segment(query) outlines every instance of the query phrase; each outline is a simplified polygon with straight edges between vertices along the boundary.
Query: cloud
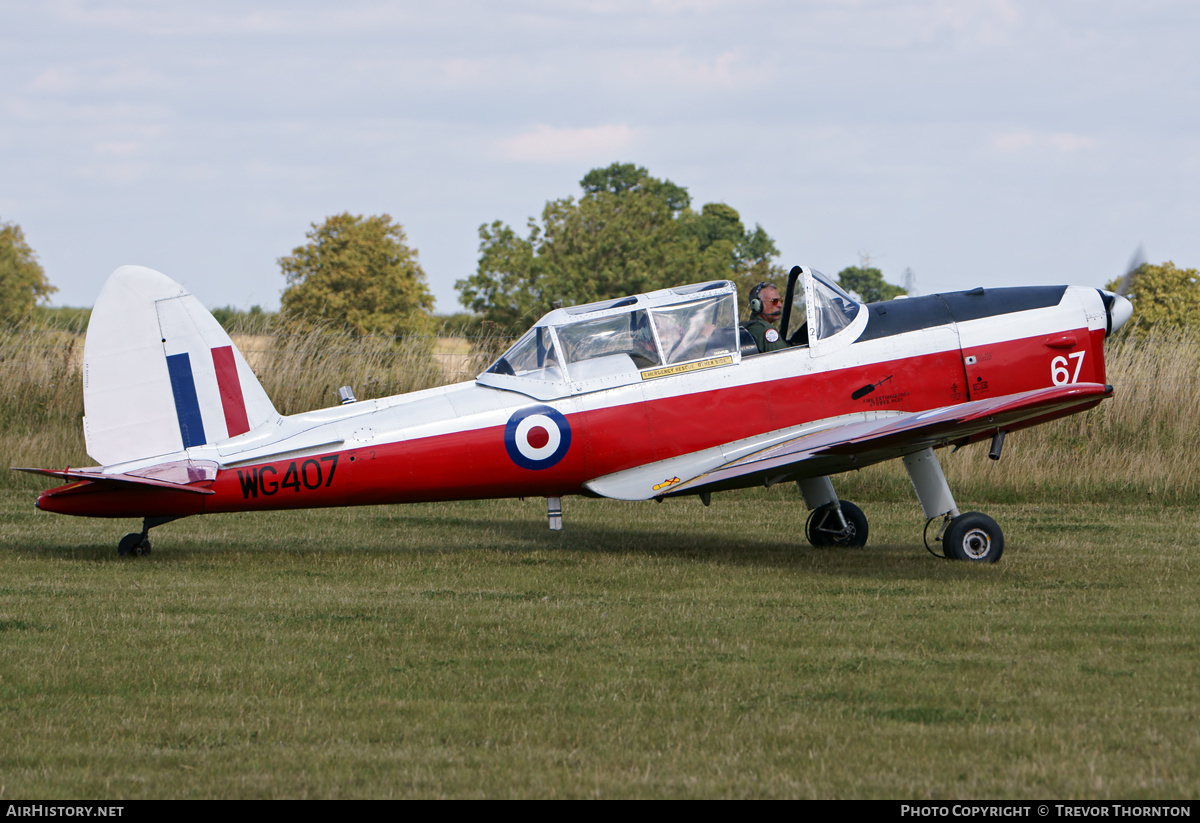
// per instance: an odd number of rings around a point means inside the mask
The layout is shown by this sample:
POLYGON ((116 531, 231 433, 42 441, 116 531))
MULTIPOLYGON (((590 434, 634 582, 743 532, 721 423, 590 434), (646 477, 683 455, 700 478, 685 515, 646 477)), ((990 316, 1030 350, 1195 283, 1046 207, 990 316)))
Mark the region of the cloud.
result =
POLYGON ((452 87, 471 88, 489 79, 489 70, 492 77, 501 73, 488 61, 472 58, 451 58, 440 62, 441 73, 446 83, 452 87))
POLYGON ((113 141, 97 143, 94 147, 96 154, 104 156, 123 157, 135 156, 143 153, 146 148, 146 144, 140 141, 129 140, 125 141, 113 141))
POLYGON ((624 124, 583 128, 556 128, 545 125, 538 125, 531 131, 503 140, 499 144, 500 153, 507 159, 526 162, 559 163, 587 161, 609 158, 627 151, 637 142, 638 131, 624 124))
POLYGON ((638 88, 653 87, 687 92, 694 91, 704 92, 716 89, 730 90, 760 88, 774 73, 761 65, 748 63, 740 53, 734 50, 725 50, 714 55, 698 58, 687 55, 681 46, 665 52, 657 51, 630 55, 627 64, 620 67, 619 71, 628 83, 638 88))
POLYGON ((120 0, 99 5, 78 0, 60 0, 50 5, 52 17, 67 25, 91 30, 128 32, 160 36, 210 34, 229 35, 280 35, 284 34, 375 31, 381 29, 402 29, 421 17, 405 3, 365 1, 326 6, 309 4, 302 6, 284 3, 267 4, 266 8, 246 8, 246 3, 216 2, 205 5, 149 0, 120 0))
POLYGON ((724 4, 720 0, 652 0, 650 5, 657 10, 668 13, 695 12, 702 12, 718 8, 724 4))
POLYGON ((92 60, 78 65, 60 65, 48 67, 36 75, 29 84, 26 92, 39 95, 64 95, 99 92, 110 93, 134 92, 165 88, 167 84, 161 74, 129 62, 113 62, 92 60))
POLYGON ((1026 151, 1038 151, 1049 149, 1065 153, 1072 153, 1097 147, 1097 139, 1088 136, 1065 132, 1053 133, 1042 133, 1026 130, 996 136, 992 141, 993 147, 1003 154, 1014 154, 1026 151))

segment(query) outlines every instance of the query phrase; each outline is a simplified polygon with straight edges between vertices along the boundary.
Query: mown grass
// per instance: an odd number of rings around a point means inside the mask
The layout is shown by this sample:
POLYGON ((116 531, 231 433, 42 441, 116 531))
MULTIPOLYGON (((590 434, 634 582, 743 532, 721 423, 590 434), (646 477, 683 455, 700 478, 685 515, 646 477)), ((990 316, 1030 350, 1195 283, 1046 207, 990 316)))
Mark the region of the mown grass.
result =
MULTIPOLYGON (((55 517, 31 508, 44 479, 4 472, 0 504, 0 798, 277 797, 614 797, 1195 798, 1200 787, 1196 603, 1200 481, 1200 341, 1185 334, 1110 345, 1108 373, 1117 395, 1093 412, 1011 435, 998 465, 977 446, 942 459, 961 508, 985 510, 1004 526, 1009 548, 996 568, 940 562, 919 547, 922 519, 903 471, 895 463, 835 477, 840 496, 858 501, 871 519, 871 550, 817 551, 802 542, 804 508, 793 488, 716 495, 711 509, 690 500, 645 504, 566 500, 567 532, 549 533, 540 500, 197 517, 158 528, 151 558, 121 562, 113 546, 135 523, 55 517)), ((453 369, 478 369, 487 349, 355 341, 328 337, 252 339, 243 346, 282 411, 331 405, 337 385, 352 383, 362 399, 453 379, 439 355, 453 355, 453 369)), ((0 331, 0 461, 7 465, 84 465, 78 365, 82 339, 67 329, 0 331)))
POLYGON ((934 560, 919 544, 922 519, 916 502, 863 505, 872 521, 871 550, 815 550, 800 539, 805 512, 794 491, 721 494, 710 509, 691 501, 638 504, 569 499, 564 533, 548 532, 540 500, 196 517, 156 529, 153 556, 119 561, 112 546, 128 525, 35 513, 26 493, 0 491, 0 644, 0 797, 654 797, 1195 798, 1200 784, 1200 616, 1196 602, 1200 517, 1191 507, 964 504, 990 512, 1006 529, 1009 548, 998 567, 934 560))

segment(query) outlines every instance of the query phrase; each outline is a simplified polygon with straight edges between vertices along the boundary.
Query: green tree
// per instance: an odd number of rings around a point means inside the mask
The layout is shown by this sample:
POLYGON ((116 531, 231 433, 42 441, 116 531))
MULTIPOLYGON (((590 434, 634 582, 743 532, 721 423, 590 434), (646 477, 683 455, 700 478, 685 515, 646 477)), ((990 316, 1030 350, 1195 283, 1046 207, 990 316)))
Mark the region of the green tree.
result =
POLYGON ((645 192, 658 197, 666 203, 669 211, 674 215, 689 208, 691 198, 686 189, 675 184, 669 180, 658 180, 649 176, 646 169, 630 163, 613 163, 608 168, 591 170, 579 183, 586 194, 597 194, 601 192, 608 192, 614 194, 637 191, 645 192))
MULTIPOLYGON (((1159 265, 1144 263, 1134 271, 1127 286, 1128 291, 1126 295, 1132 303, 1133 311, 1130 327, 1143 332, 1155 327, 1200 328, 1200 272, 1196 269, 1178 269, 1171 260, 1159 265)), ((1106 284, 1107 290, 1114 291, 1119 287, 1121 277, 1106 284)))
POLYGON ((49 283, 33 251, 27 243, 19 224, 0 221, 0 319, 9 320, 20 318, 29 314, 38 302, 45 299, 57 289, 49 283))
POLYGON ((239 309, 231 305, 213 308, 209 311, 227 332, 263 334, 268 330, 275 315, 264 311, 260 305, 254 305, 248 310, 239 309))
POLYGON ((543 266, 535 254, 535 247, 540 245, 540 229, 531 218, 529 222, 530 235, 528 239, 520 237, 512 228, 499 221, 479 226, 480 256, 476 274, 466 280, 457 281, 456 288, 460 293, 460 302, 472 311, 483 315, 486 320, 507 328, 537 312, 542 305, 539 273, 543 266))
POLYGON ((282 313, 293 318, 317 319, 345 326, 358 334, 375 333, 401 334, 425 330, 434 301, 428 288, 425 275, 417 261, 417 252, 408 246, 403 228, 388 215, 365 217, 344 213, 327 218, 321 225, 314 223, 306 235, 310 242, 277 261, 288 283, 281 297, 282 313))
POLYGON ((652 178, 644 167, 615 163, 608 167, 590 171, 580 182, 584 195, 547 202, 540 224, 531 217, 525 238, 500 221, 480 227, 480 256, 476 274, 456 283, 462 305, 507 328, 528 323, 557 304, 578 304, 704 280, 776 277, 778 270, 771 270, 770 261, 779 251, 761 226, 747 233, 736 210, 725 204, 706 204, 698 214, 691 209, 687 190, 670 181, 652 178))
POLYGON ((869 303, 889 300, 908 293, 904 288, 886 282, 883 278, 882 272, 877 268, 862 266, 854 266, 846 268, 839 272, 837 282, 844 290, 856 293, 865 302, 869 303))

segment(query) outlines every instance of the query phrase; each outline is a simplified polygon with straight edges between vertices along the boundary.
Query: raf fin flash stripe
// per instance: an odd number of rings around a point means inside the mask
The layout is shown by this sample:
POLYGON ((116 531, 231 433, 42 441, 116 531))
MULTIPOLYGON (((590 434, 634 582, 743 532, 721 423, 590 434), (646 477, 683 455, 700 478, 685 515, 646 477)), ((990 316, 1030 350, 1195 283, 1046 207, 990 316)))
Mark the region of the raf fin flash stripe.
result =
POLYGON ((206 444, 206 440, 189 354, 185 352, 166 357, 179 426, 184 448, 206 444))
POLYGON ((234 437, 250 430, 245 403, 237 372, 237 368, 232 346, 224 346, 211 349, 219 391, 227 428, 227 437, 234 437))

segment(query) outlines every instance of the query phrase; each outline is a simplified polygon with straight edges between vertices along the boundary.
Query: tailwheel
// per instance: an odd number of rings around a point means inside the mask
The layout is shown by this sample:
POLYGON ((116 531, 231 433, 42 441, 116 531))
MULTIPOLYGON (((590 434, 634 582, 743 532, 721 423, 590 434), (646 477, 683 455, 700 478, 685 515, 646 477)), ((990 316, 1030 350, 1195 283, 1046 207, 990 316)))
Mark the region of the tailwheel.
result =
POLYGON ((859 507, 849 501, 839 500, 837 504, 831 503, 818 507, 810 513, 806 526, 806 536, 811 545, 818 547, 836 546, 851 548, 862 547, 866 544, 869 530, 867 519, 859 507))
POLYGON ((945 558, 984 563, 996 563, 1000 558, 1004 548, 1004 540, 1002 531, 996 522, 988 516, 978 512, 968 512, 955 517, 946 528, 941 539, 945 558))
POLYGON ((119 556, 132 556, 139 557, 151 554, 151 545, 147 534, 141 533, 131 533, 124 536, 118 543, 118 552, 119 556))

